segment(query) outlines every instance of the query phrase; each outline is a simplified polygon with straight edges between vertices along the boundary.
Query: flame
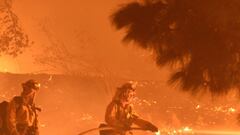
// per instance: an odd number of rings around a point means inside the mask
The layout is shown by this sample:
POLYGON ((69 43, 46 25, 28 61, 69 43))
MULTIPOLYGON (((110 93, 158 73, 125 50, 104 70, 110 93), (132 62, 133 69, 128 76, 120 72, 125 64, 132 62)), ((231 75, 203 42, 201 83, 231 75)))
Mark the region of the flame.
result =
POLYGON ((5 57, 1 57, 0 60, 1 61, 0 68, 0 72, 10 72, 15 73, 19 71, 19 66, 17 62, 15 61, 17 60, 12 60, 14 59, 8 56, 3 56, 5 57))
POLYGON ((200 107, 200 105, 198 105, 197 104, 196 109, 199 109, 200 107))
POLYGON ((154 134, 156 135, 161 135, 160 129, 159 131, 154 134))
MULTIPOLYGON (((236 131, 224 131, 214 130, 216 131, 212 130, 193 130, 192 128, 188 127, 182 127, 184 128, 176 129, 162 129, 161 132, 162 130, 162 135, 191 135, 189 134, 194 135, 201 135, 199 134, 204 135, 240 135, 240 132, 236 131)), ((161 135, 160 131, 159 131, 154 134, 156 135, 161 135)))
POLYGON ((228 109, 228 113, 229 112, 233 113, 236 112, 236 109, 231 107, 231 108, 228 109))
POLYGON ((240 135, 240 132, 230 131, 211 131, 205 130, 207 131, 203 130, 199 130, 194 132, 198 134, 202 134, 205 135, 203 134, 208 135, 240 135))
POLYGON ((188 127, 186 127, 182 130, 185 132, 189 132, 193 130, 192 129, 188 127))

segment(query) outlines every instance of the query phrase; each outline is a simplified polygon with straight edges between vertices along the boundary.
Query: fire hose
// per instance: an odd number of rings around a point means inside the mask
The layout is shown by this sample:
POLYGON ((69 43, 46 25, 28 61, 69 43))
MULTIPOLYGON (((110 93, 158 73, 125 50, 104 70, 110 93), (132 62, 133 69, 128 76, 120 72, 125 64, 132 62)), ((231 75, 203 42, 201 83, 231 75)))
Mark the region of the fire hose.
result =
MULTIPOLYGON (((98 131, 111 130, 117 130, 115 128, 111 127, 100 127, 96 128, 93 128, 82 132, 77 135, 84 135, 93 131, 98 131)), ((136 127, 132 127, 134 128, 131 128, 127 131, 138 130, 142 130, 146 131, 147 130, 142 128, 136 127)))

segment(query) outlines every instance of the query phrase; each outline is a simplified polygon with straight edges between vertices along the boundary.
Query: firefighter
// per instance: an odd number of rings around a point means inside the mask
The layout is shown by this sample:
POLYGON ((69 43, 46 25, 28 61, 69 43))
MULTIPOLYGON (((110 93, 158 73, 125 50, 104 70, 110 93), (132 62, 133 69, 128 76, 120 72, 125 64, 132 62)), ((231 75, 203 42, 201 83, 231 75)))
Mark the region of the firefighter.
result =
POLYGON ((7 111, 7 126, 10 135, 39 135, 38 126, 37 111, 40 111, 40 108, 37 108, 34 101, 36 94, 40 87, 40 83, 36 82, 36 81, 31 79, 22 84, 22 88, 23 88, 22 92, 20 96, 15 96, 10 102, 7 111))
POLYGON ((157 132, 158 128, 151 123, 147 121, 140 118, 134 111, 132 103, 136 93, 136 86, 133 82, 124 83, 121 87, 117 88, 117 90, 112 100, 108 106, 107 107, 105 115, 105 122, 108 124, 101 124, 100 127, 102 127, 109 126, 114 128, 114 130, 110 130, 100 131, 100 135, 126 135, 129 130, 130 130, 132 125, 134 124, 145 130, 149 130, 153 132, 157 132))

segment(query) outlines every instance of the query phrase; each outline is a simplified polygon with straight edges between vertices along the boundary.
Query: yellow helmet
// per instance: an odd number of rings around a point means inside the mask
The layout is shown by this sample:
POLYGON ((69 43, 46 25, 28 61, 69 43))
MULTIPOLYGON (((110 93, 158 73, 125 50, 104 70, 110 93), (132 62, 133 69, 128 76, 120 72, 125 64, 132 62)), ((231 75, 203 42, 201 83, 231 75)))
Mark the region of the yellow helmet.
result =
POLYGON ((36 81, 32 79, 29 80, 24 83, 22 83, 22 87, 25 89, 31 89, 38 90, 40 87, 40 83, 39 83, 36 81))
POLYGON ((120 99, 124 93, 128 92, 129 90, 134 91, 136 91, 136 88, 137 82, 133 82, 132 81, 125 83, 119 87, 117 89, 113 98, 113 100, 120 100, 120 99))

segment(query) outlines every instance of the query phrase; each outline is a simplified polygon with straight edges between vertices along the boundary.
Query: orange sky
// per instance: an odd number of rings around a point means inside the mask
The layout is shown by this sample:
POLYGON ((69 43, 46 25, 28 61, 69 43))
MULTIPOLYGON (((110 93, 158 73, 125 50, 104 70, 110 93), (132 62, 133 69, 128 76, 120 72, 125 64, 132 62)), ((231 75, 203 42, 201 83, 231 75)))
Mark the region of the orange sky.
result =
MULTIPOLYGON (((86 1, 78 0, 68 0, 67 2, 63 0, 23 0, 19 1, 14 1, 13 5, 15 13, 19 16, 20 22, 28 35, 35 43, 31 48, 26 49, 24 53, 17 58, 13 59, 9 57, 4 57, 0 58, 2 62, 0 69, 2 71, 22 73, 29 72, 41 72, 43 71, 53 73, 63 73, 62 69, 51 69, 47 66, 43 66, 38 64, 33 64, 35 56, 44 55, 48 55, 43 49, 52 45, 52 43, 60 43, 65 45, 68 51, 74 58, 73 64, 69 64, 75 71, 86 70, 78 67, 79 63, 84 63, 94 69, 96 68, 98 71, 107 70, 112 73, 119 75, 120 74, 129 78, 129 76, 144 79, 161 79, 167 74, 160 71, 156 66, 150 53, 130 45, 129 46, 121 44, 121 39, 123 36, 123 32, 116 31, 111 24, 109 18, 110 14, 121 4, 128 1, 126 0, 103 0, 105 1, 93 0, 86 1)), ((89 68, 89 73, 93 70, 89 68)))

